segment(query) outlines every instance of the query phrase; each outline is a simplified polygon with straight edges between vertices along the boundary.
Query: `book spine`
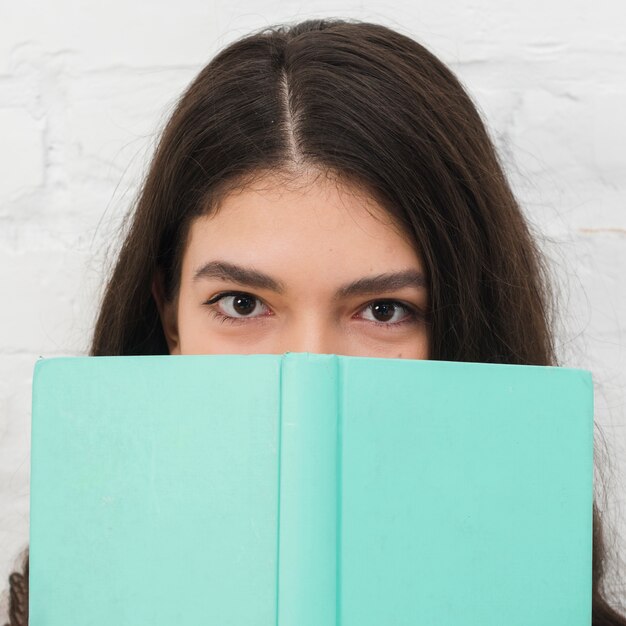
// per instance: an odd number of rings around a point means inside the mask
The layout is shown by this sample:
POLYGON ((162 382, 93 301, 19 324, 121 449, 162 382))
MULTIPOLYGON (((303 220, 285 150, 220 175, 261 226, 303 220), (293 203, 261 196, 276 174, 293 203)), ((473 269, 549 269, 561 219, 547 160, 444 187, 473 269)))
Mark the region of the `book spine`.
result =
POLYGON ((283 357, 281 373, 281 413, 279 457, 277 609, 277 626, 333 626, 337 624, 338 604, 340 521, 340 458, 339 363, 336 355, 309 355, 287 353, 283 357))

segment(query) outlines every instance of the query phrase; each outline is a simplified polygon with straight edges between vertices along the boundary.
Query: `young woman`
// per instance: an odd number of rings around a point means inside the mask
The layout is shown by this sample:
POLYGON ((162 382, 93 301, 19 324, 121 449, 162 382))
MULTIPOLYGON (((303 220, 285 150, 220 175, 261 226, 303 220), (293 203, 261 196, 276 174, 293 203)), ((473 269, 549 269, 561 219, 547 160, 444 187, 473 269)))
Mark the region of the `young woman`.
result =
MULTIPOLYGON (((553 315, 546 269, 476 109, 454 75, 420 44, 381 25, 324 19, 259 31, 228 46, 201 72, 185 92, 164 131, 104 293, 91 344, 90 355, 321 352, 351 355, 545 365, 557 365, 552 331, 553 315)), ((598 508, 593 504, 593 625, 626 625, 626 619, 610 607, 603 595, 604 548, 598 508)), ((11 575, 11 626, 28 623, 28 559, 23 572, 11 575)))

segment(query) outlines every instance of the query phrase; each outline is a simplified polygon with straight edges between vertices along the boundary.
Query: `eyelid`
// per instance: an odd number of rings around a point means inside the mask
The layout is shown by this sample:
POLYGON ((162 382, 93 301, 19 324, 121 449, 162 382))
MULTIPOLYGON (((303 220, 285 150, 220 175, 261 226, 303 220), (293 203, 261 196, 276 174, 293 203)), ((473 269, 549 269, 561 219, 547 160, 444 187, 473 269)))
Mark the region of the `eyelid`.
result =
POLYGON ((225 297, 230 296, 249 296, 257 300, 261 301, 263 299, 249 292, 243 291, 237 291, 231 290, 229 291, 219 292, 203 303, 208 305, 213 304, 225 297))
POLYGON ((404 318, 399 322, 380 322, 377 320, 365 320, 371 323, 388 326, 394 326, 402 324, 412 318, 416 319, 420 317, 420 311, 413 306, 399 300, 379 298, 371 301, 367 303, 358 310, 361 311, 367 311, 373 304, 382 302, 391 303, 395 306, 402 308, 405 312, 404 318))
MULTIPOLYGON (((225 292, 221 292, 203 303, 204 305, 208 305, 211 310, 215 310, 213 305, 215 305, 224 298, 229 297, 242 296, 246 296, 251 298, 262 304, 264 306, 269 309, 269 306, 259 297, 251 293, 242 291, 227 291, 225 292)), ((229 316, 223 316, 235 320, 257 319, 261 317, 267 317, 263 315, 255 315, 236 317, 228 315, 229 316)))

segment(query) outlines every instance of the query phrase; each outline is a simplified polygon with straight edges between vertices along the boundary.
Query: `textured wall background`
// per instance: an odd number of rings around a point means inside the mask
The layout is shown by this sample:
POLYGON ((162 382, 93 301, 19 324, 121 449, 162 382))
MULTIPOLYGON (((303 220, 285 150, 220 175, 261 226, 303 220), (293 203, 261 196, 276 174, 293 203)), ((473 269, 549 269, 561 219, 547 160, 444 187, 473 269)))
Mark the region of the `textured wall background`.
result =
MULTIPOLYGON (((281 21, 334 15, 381 22, 416 38, 452 66, 477 102, 500 150, 518 196, 538 232, 560 286, 562 322, 558 340, 563 365, 592 369, 596 383, 597 463, 607 480, 597 482, 597 495, 622 559, 626 559, 626 408, 624 403, 626 310, 626 7, 621 0, 529 0, 523 3, 504 0, 350 2, 346 0, 318 1, 312 11, 306 3, 269 1, 236 3, 214 0, 77 2, 65 0, 43 3, 30 0, 0 7, 0 282, 3 286, 0 313, 0 593, 28 540, 29 487, 30 387, 36 357, 85 354, 106 265, 116 249, 116 230, 135 193, 158 132, 181 91, 218 49, 251 29, 281 21)), ((0 620, 6 609, 6 592, 0 601, 0 620)), ((619 563, 614 557, 609 566, 613 572, 619 563)))

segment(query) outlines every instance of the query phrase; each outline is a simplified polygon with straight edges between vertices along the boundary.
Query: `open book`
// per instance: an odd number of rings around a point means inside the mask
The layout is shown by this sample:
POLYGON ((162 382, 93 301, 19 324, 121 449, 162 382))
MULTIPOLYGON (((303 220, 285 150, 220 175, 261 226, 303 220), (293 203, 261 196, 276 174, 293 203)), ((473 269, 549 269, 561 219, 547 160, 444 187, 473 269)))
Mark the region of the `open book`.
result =
POLYGON ((589 626, 591 617, 593 437, 593 386, 589 371, 562 368, 287 353, 283 355, 212 355, 49 358, 36 362, 33 383, 30 554, 30 626, 589 626))

